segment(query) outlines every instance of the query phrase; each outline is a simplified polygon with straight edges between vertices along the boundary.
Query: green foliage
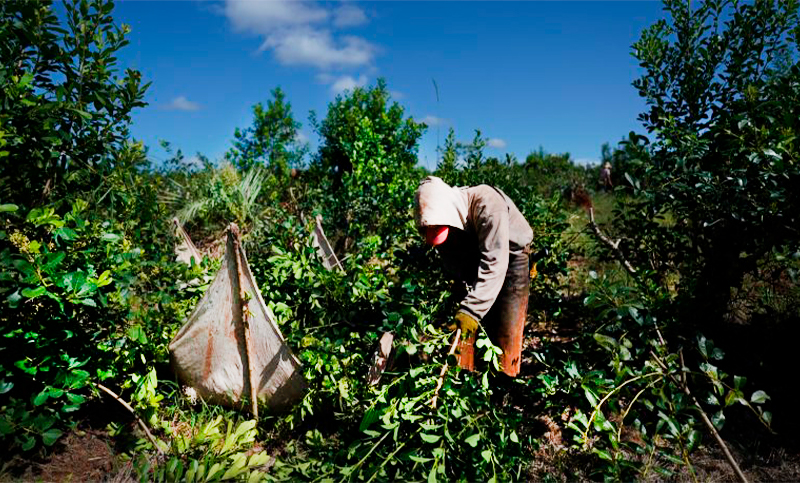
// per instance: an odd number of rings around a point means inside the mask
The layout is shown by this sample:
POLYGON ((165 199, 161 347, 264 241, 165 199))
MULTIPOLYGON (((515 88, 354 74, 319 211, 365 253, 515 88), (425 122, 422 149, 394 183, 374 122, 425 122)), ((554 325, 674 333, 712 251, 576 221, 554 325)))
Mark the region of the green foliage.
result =
POLYGON ((253 108, 253 125, 245 130, 235 129, 233 146, 226 156, 238 169, 246 171, 255 165, 262 165, 267 167, 279 177, 285 177, 289 175, 289 168, 298 166, 308 148, 297 141, 298 129, 302 126, 295 121, 291 111, 291 104, 285 101, 285 95, 279 86, 272 91, 273 100, 268 101, 266 111, 261 103, 257 103, 253 108))
POLYGON ((253 448, 257 434, 256 420, 246 420, 236 424, 235 419, 228 419, 225 423, 222 414, 211 419, 205 411, 197 417, 191 426, 184 424, 169 430, 171 438, 170 453, 163 464, 153 467, 148 460, 137 461, 137 469, 144 480, 160 482, 185 482, 246 481, 253 482, 262 481, 265 468, 271 459, 267 451, 261 449, 253 448))
MULTIPOLYGON (((100 381, 136 372, 155 358, 165 359, 165 338, 149 318, 139 321, 144 309, 130 310, 136 291, 156 269, 147 270, 142 262, 144 252, 119 230, 123 226, 94 218, 85 201, 77 200, 63 218, 51 208, 32 209, 22 220, 16 210, 9 212, 5 221, 9 230, 2 233, 0 257, 0 295, 3 299, 0 314, 0 329, 4 356, 0 371, 2 375, 2 438, 27 451, 35 445, 37 434, 47 446, 53 443, 73 413, 91 396, 90 385, 93 380, 100 381)), ((166 293, 157 295, 164 301, 166 293)))
MULTIPOLYGON (((706 1, 693 10, 683 2, 665 1, 672 20, 657 23, 633 48, 646 72, 636 85, 650 106, 643 118, 655 139, 631 133, 615 152, 605 148, 604 159, 613 162, 618 208, 607 229, 639 270, 633 277, 609 270, 611 252, 604 244, 589 249, 606 257, 581 285, 583 326, 576 336, 562 345, 544 341, 525 353, 531 378, 504 382, 497 373, 498 350, 483 333, 478 342, 479 372, 461 372, 446 354, 453 335, 443 328, 458 304, 435 253, 421 242, 412 221, 413 193, 426 172, 417 166, 417 145, 425 128, 392 101, 385 81, 338 96, 321 122, 311 119, 323 142, 305 172, 289 177, 287 169, 301 165, 305 150, 296 143, 298 125, 282 90, 275 89, 266 107, 255 105, 253 126, 238 131, 224 165, 187 166, 180 150, 158 169, 147 166, 144 147, 126 140, 131 109, 140 106, 144 90, 135 71, 115 78, 113 54, 125 44, 126 27, 113 26, 110 1, 68 2, 63 30, 48 3, 17 1, 1 3, 0 52, 0 161, 4 177, 0 197, 0 443, 14 453, 53 446, 96 397, 94 382, 115 387, 154 431, 161 459, 148 439, 124 440, 130 429, 117 421, 108 427, 144 481, 285 480, 501 481, 522 479, 538 442, 531 433, 540 410, 563 416, 573 454, 591 455, 589 476, 616 480, 645 479, 654 471, 667 478, 702 441, 701 407, 721 429, 731 406, 747 407, 764 424, 770 424, 769 396, 723 370, 724 351, 686 322, 702 316, 690 298, 727 285, 706 276, 725 264, 726 276, 768 256, 796 282, 796 217, 798 86, 796 1, 739 3, 706 1), (216 261, 183 266, 175 263, 169 219, 176 214, 197 240, 217 239, 230 221, 241 225, 251 267, 276 322, 302 364, 309 391, 291 412, 251 421, 183 395, 164 377, 170 340, 208 286, 216 261), (328 271, 322 265, 310 235, 314 215, 321 214, 345 270, 328 271), (395 352, 378 385, 366 381, 380 333, 393 333, 395 352), (27 205, 30 191, 43 194, 37 208, 27 205)), ((532 283, 531 311, 550 321, 571 308, 563 289, 571 247, 562 233, 569 225, 561 197, 565 187, 591 187, 597 175, 573 163, 568 154, 531 153, 523 162, 486 156, 480 130, 469 143, 459 143, 450 129, 436 174, 453 186, 493 185, 513 199, 534 230, 534 250, 549 249, 532 283)))
POLYGON ((374 87, 357 89, 338 96, 329 106, 326 117, 319 124, 312 120, 321 138, 319 152, 309 168, 310 172, 320 183, 309 197, 311 211, 322 209, 324 218, 338 229, 329 231, 335 245, 348 251, 354 241, 364 236, 376 234, 387 237, 397 229, 396 213, 408 220, 420 171, 416 166, 417 144, 424 130, 424 124, 417 123, 411 118, 404 119, 404 109, 396 102, 390 103, 390 95, 384 80, 380 79, 374 87))
MULTIPOLYGON (((646 224, 668 215, 675 221, 669 243, 651 245, 651 258, 659 265, 667 264, 682 274, 681 293, 691 300, 685 307, 702 312, 700 319, 716 319, 724 312, 731 287, 738 287, 744 274, 755 270, 758 261, 773 249, 797 244, 798 199, 796 189, 800 176, 796 135, 800 130, 797 107, 800 93, 800 66, 797 62, 797 46, 800 39, 800 7, 796 1, 759 1, 752 3, 706 1, 692 7, 684 1, 665 1, 665 10, 672 18, 660 21, 644 32, 633 48, 645 73, 634 84, 650 108, 640 118, 656 137, 639 177, 628 179, 637 197, 637 217, 646 224)), ((641 223, 631 223, 630 233, 649 229, 641 223)))
POLYGON ((229 223, 234 222, 247 232, 255 229, 263 223, 267 210, 260 197, 269 187, 272 193, 279 184, 274 176, 261 167, 255 166, 246 172, 240 172, 228 163, 216 168, 210 166, 193 177, 180 182, 174 179, 171 172, 169 186, 160 194, 160 202, 166 205, 182 223, 195 225, 196 232, 204 235, 220 233, 229 223))
POLYGON ((578 186, 593 186, 597 177, 590 175, 589 167, 581 167, 574 164, 570 157, 569 153, 558 154, 546 153, 542 147, 537 151, 532 152, 527 156, 524 164, 526 183, 535 188, 536 192, 544 196, 551 196, 568 188, 578 186))
POLYGON ((763 391, 755 391, 749 396, 745 394, 745 378, 724 373, 719 367, 725 353, 700 333, 694 340, 684 338, 675 331, 675 321, 664 318, 664 307, 671 303, 669 294, 652 291, 654 284, 631 284, 623 278, 592 274, 592 283, 584 304, 597 310, 600 323, 576 345, 568 361, 546 376, 564 394, 583 394, 585 400, 576 404, 580 409, 572 416, 568 427, 572 429, 575 444, 596 454, 601 461, 596 470, 620 480, 643 477, 650 471, 668 472, 670 466, 687 464, 691 469, 689 454, 699 445, 706 430, 698 410, 706 411, 718 430, 722 429, 725 419, 725 408, 738 404, 748 407, 768 427, 772 415, 761 407, 768 398, 763 391), (606 355, 607 367, 596 366, 590 370, 579 369, 602 358, 598 353, 606 355))
POLYGON ((61 26, 50 1, 28 0, 13 0, 0 4, 0 127, 5 160, 0 185, 0 195, 5 201, 26 202, 31 199, 56 199, 76 188, 95 184, 117 164, 116 154, 127 140, 131 111, 144 105, 143 98, 147 85, 142 85, 138 71, 128 70, 121 76, 117 75, 115 53, 126 44, 127 27, 114 24, 111 14, 114 2, 107 0, 78 0, 65 2, 65 25, 61 26))

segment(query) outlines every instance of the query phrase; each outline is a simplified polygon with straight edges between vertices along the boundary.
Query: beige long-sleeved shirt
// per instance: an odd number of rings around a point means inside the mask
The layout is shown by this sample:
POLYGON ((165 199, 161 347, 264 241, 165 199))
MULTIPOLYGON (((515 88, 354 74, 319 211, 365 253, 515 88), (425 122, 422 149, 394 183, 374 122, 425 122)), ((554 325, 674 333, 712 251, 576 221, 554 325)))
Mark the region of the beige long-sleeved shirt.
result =
POLYGON ((461 308, 481 321, 490 310, 502 288, 508 267, 510 253, 520 253, 531 243, 533 236, 531 228, 512 200, 500 190, 487 185, 471 187, 451 187, 437 177, 429 176, 422 181, 416 195, 416 221, 420 231, 429 226, 448 226, 457 230, 451 230, 446 242, 437 247, 449 268, 453 269, 461 279, 473 286, 461 303, 461 308))

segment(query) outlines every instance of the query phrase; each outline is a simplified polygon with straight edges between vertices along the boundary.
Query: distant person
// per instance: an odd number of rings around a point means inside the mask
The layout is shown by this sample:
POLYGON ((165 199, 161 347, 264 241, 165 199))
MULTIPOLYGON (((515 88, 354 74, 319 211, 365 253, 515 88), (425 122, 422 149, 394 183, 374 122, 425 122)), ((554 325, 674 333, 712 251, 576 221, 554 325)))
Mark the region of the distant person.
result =
POLYGON ((447 268, 470 287, 455 317, 455 323, 462 331, 462 340, 459 347, 459 367, 469 370, 474 370, 474 345, 479 325, 484 327, 493 343, 504 351, 500 359, 502 371, 510 377, 518 376, 520 368, 524 326, 526 318, 530 279, 529 264, 530 246, 533 236, 532 229, 512 200, 499 189, 486 185, 471 187, 451 187, 438 177, 430 176, 422 180, 415 197, 415 215, 417 226, 429 245, 434 246, 443 258, 447 268))
POLYGON ((605 162, 603 166, 600 171, 600 186, 603 191, 608 192, 613 191, 613 186, 611 174, 611 170, 612 166, 610 162, 605 162))

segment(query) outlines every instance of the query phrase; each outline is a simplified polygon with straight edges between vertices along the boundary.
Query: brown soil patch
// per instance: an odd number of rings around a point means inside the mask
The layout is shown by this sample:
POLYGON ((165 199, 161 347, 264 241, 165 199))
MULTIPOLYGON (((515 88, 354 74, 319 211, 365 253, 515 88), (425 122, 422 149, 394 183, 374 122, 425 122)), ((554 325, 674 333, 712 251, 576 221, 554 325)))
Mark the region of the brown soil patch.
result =
POLYGON ((115 481, 133 481, 132 477, 114 478, 117 461, 112 450, 109 445, 109 438, 101 431, 88 431, 87 432, 71 433, 58 444, 58 448, 45 463, 32 463, 22 476, 21 481, 70 482, 109 481, 112 477, 115 481))

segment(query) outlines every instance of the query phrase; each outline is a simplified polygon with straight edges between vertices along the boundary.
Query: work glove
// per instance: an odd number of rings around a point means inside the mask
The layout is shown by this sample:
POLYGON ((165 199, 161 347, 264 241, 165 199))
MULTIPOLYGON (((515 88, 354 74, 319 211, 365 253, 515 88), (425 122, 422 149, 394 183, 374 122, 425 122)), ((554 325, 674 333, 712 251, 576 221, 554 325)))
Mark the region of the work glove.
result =
POLYGON ((478 320, 466 312, 462 311, 459 311, 454 318, 454 323, 449 326, 449 330, 455 330, 456 328, 460 328, 462 332, 462 337, 467 337, 477 332, 479 325, 478 320))

